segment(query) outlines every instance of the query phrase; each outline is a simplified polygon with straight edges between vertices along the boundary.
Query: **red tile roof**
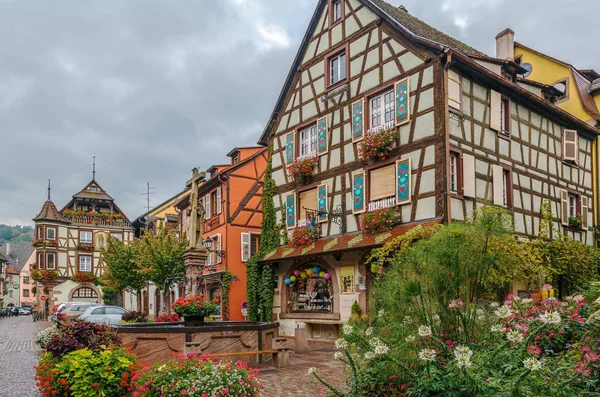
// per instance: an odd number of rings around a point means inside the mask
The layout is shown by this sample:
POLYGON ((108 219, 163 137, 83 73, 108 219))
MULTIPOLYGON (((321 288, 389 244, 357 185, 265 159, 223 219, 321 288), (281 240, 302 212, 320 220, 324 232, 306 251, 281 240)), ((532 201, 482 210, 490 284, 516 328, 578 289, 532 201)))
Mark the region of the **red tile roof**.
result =
POLYGON ((297 248, 290 246, 282 246, 265 255, 259 262, 263 263, 267 263, 310 255, 325 254, 371 248, 380 246, 394 238, 405 233, 415 227, 421 225, 425 227, 441 223, 441 218, 435 218, 430 220, 405 224, 393 228, 389 231, 378 235, 370 235, 362 231, 318 239, 315 243, 307 247, 297 248))

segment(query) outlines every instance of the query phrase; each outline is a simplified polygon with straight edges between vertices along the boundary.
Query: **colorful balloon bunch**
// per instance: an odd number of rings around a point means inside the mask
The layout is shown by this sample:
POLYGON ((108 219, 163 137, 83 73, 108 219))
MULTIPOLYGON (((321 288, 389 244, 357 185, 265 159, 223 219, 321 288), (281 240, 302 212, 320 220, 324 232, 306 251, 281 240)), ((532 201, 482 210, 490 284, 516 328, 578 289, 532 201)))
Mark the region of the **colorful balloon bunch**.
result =
POLYGON ((315 266, 302 271, 298 270, 293 271, 293 275, 288 278, 284 279, 284 283, 287 285, 291 285, 300 279, 306 279, 312 277, 317 277, 324 278, 328 280, 332 277, 329 273, 322 270, 317 266, 315 266))

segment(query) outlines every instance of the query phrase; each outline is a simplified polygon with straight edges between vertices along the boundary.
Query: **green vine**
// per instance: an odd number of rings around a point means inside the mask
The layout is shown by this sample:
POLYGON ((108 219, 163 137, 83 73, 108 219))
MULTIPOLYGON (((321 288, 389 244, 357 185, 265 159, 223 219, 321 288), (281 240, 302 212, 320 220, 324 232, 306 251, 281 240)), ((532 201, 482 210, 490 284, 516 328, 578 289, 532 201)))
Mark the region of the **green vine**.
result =
POLYGON ((258 263, 259 255, 254 255, 246 261, 247 273, 247 309, 248 319, 251 321, 258 321, 259 319, 258 315, 259 301, 259 287, 261 276, 258 263))
POLYGON ((221 279, 222 289, 222 311, 224 320, 229 320, 229 300, 230 284, 233 278, 233 274, 227 269, 223 274, 221 279))

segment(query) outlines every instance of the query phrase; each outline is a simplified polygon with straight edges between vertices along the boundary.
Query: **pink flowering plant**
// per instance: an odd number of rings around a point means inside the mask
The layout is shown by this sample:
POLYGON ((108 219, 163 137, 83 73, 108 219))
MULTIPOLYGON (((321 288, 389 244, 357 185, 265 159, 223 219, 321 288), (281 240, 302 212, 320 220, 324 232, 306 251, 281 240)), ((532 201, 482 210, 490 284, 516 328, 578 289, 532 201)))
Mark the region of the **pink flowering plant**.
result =
POLYGON ((288 164, 288 171, 290 175, 291 175, 295 182, 302 182, 307 178, 313 175, 316 164, 318 160, 318 156, 308 156, 310 157, 297 158, 288 164))
POLYGON ((252 369, 243 361, 232 362, 228 361, 220 361, 203 356, 191 354, 187 356, 180 355, 176 359, 146 367, 133 375, 133 397, 176 397, 184 396, 213 397, 217 396, 224 397, 244 397, 258 396, 262 387, 257 369, 252 369))
POLYGON ((365 133, 364 139, 360 143, 359 150, 364 161, 373 160, 384 160, 389 157, 394 143, 398 134, 395 128, 389 129, 382 129, 372 132, 365 133))

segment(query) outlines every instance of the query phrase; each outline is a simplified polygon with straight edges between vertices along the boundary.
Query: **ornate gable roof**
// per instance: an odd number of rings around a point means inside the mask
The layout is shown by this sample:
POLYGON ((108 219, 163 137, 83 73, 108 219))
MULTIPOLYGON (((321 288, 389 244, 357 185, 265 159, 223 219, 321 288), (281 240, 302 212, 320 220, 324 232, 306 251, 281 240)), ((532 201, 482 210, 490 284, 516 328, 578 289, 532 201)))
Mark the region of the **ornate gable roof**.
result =
POLYGON ((72 196, 74 199, 79 198, 90 198, 102 200, 113 201, 113 198, 109 195, 107 193, 93 178, 82 190, 72 196))
POLYGON ((67 224, 71 223, 60 213, 55 205, 51 200, 47 200, 44 204, 41 210, 37 216, 33 220, 34 222, 43 221, 49 221, 63 223, 67 224))

